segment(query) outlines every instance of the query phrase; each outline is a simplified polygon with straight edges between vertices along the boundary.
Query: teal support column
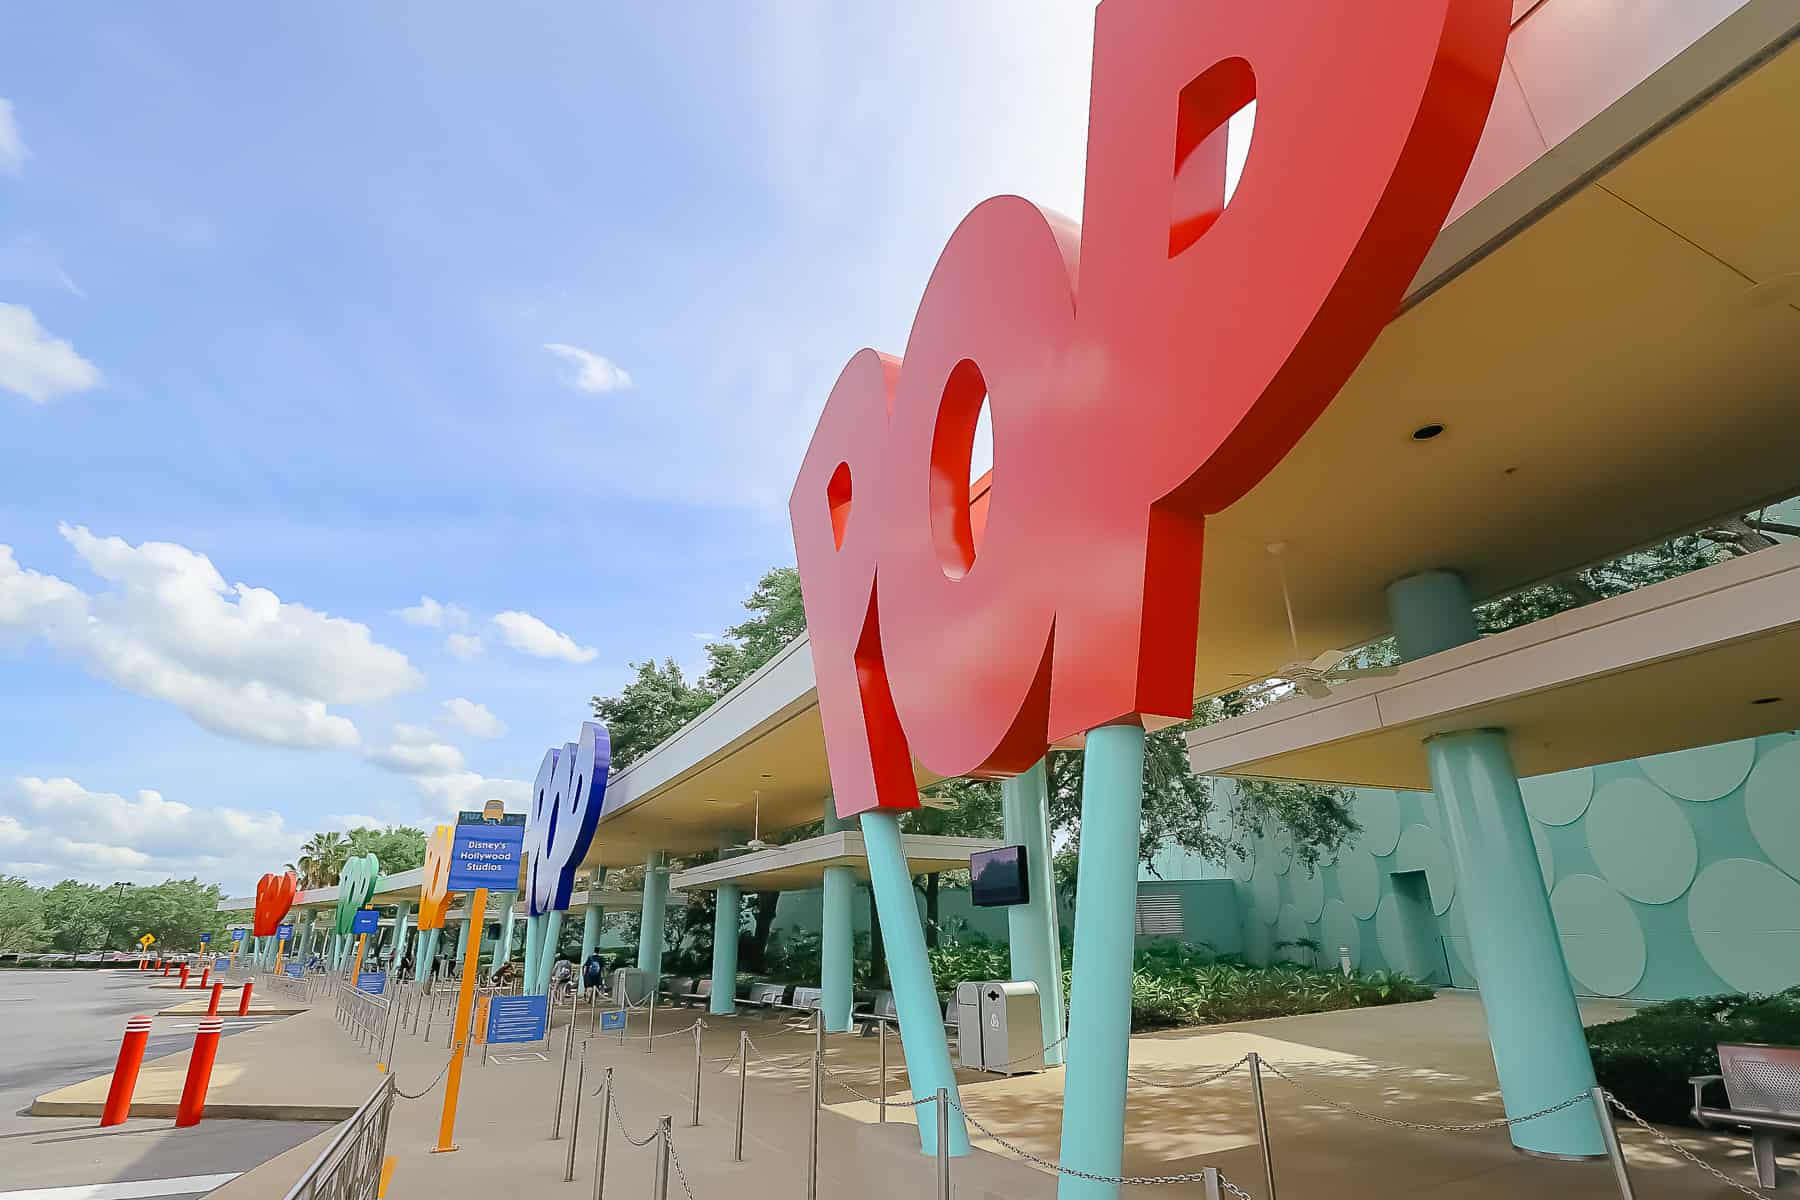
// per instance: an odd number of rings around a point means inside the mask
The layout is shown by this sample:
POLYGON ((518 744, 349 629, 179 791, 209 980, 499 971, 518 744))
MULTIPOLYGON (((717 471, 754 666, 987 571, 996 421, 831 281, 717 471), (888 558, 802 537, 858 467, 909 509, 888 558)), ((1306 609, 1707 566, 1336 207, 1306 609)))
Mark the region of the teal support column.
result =
POLYGON ((420 941, 415 957, 413 976, 415 982, 422 982, 428 977, 432 963, 435 959, 441 930, 435 928, 419 933, 420 941))
POLYGON ((514 892, 505 893, 506 899, 500 943, 490 965, 490 979, 504 963, 510 960, 514 939, 518 894, 514 892))
POLYGON ((742 905, 742 889, 735 883, 720 884, 716 894, 715 924, 713 934, 712 979, 708 1010, 713 1014, 728 1015, 736 1012, 735 1000, 742 905))
MULTIPOLYGON (((585 992, 585 965, 596 950, 603 911, 600 907, 596 896, 590 896, 590 902, 583 915, 583 924, 580 957, 576 974, 578 991, 585 992)), ((589 890, 597 891, 599 886, 595 885, 589 890)))
POLYGON ((1005 841, 1025 847, 1028 903, 1007 908, 1012 979, 1037 984, 1046 1065, 1064 1063, 1065 1001, 1061 963, 1060 929, 1049 831, 1047 771, 1043 760, 1026 772, 1002 783, 1002 804, 1005 841))
POLYGON ((644 880, 637 968, 660 979, 664 947, 666 906, 669 876, 663 855, 659 852, 652 852, 647 859, 644 880))
MULTIPOLYGON (((1458 878, 1458 891, 1506 1114, 1515 1117, 1548 1107, 1596 1086, 1591 1061, 1504 730, 1480 729, 1441 734, 1425 742, 1432 785, 1441 803, 1458 878)), ((1471 598, 1462 577, 1450 571, 1431 571, 1397 581, 1388 588, 1389 607, 1402 657, 1412 659, 1473 641, 1476 635, 1471 598)), ((1578 1104, 1560 1112, 1508 1128, 1514 1145, 1527 1153, 1558 1157, 1599 1157, 1606 1151, 1592 1105, 1578 1104)))
POLYGON ((537 961, 537 972, 532 990, 534 994, 548 994, 551 977, 558 954, 563 916, 563 910, 553 910, 544 915, 537 961))
POLYGON ((473 923, 466 915, 460 924, 453 970, 460 971, 466 959, 471 928, 473 923))
POLYGON ((535 995, 539 961, 541 953, 545 918, 543 914, 527 916, 525 926, 525 957, 522 978, 522 993, 535 995))
POLYGON ((409 938, 409 924, 415 907, 411 901, 397 903, 395 909, 395 944, 391 960, 393 972, 398 973, 402 966, 409 938))
POLYGON ((833 1033, 850 1029, 854 997, 854 953, 853 904, 856 891, 856 875, 853 867, 826 867, 823 876, 821 939, 821 1001, 825 1029, 833 1033))
MULTIPOLYGON (((860 819, 899 1022, 908 1079, 914 1100, 932 1098, 943 1087, 958 1106, 950 1113, 948 1153, 959 1157, 969 1152, 967 1129, 960 1108, 960 1095, 949 1054, 943 1019, 928 961, 921 919, 895 812, 875 810, 862 813, 860 819)), ((916 1109, 922 1153, 934 1156, 937 1152, 937 1115, 932 1104, 916 1109)))
MULTIPOLYGON (((1081 807, 1081 834, 1060 1161, 1067 1167, 1104 1176, 1120 1176, 1126 1101, 1142 796, 1144 730, 1135 724, 1094 728, 1087 734, 1081 807)), ((1117 1200, 1120 1185, 1064 1176, 1059 1179, 1058 1200, 1117 1200)))

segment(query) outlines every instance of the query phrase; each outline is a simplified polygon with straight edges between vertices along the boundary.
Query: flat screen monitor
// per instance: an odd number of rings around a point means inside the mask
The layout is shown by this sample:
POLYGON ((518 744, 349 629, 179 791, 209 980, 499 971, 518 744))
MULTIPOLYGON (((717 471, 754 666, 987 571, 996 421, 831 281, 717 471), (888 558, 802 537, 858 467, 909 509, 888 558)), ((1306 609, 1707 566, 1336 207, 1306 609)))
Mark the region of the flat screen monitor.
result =
POLYGON ((973 853, 970 860, 972 904, 982 907, 995 907, 1027 904, 1030 898, 1026 869, 1026 849, 1022 844, 973 853))

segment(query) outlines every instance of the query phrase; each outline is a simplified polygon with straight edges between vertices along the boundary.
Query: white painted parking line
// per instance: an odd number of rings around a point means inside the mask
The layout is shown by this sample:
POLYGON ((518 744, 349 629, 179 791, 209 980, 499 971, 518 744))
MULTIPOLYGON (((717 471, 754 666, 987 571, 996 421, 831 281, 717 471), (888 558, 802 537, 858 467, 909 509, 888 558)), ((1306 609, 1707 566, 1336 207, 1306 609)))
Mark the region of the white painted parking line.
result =
POLYGON ((238 1178, 239 1172, 98 1184, 76 1185, 0 1192, 0 1200, 140 1200, 144 1198, 208 1192, 238 1178))

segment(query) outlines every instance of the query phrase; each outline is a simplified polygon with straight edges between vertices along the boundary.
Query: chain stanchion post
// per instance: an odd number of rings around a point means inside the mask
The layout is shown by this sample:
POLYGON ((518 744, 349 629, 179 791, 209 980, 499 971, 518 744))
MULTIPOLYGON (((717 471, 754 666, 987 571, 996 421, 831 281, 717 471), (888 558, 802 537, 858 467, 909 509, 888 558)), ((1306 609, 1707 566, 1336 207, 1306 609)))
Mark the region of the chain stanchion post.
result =
POLYGON ((738 1062, 738 1091, 736 1113, 736 1124, 733 1161, 742 1163, 747 1093, 747 1072, 749 1036, 747 1031, 740 1028, 738 1062))
POLYGON ((595 1177, 592 1200, 603 1200, 603 1189, 610 1116, 613 1104, 613 1088, 614 1068, 607 1066, 603 1083, 603 1099, 600 1112, 595 1164, 595 1177))
POLYGON ((940 1087, 936 1094, 937 1152, 938 1200, 950 1200, 951 1194, 949 1096, 948 1088, 940 1087))
POLYGON ((1203 1167, 1202 1172, 1202 1183, 1204 1200, 1221 1200, 1220 1179, 1219 1170, 1215 1167, 1203 1167))
POLYGON ((566 1078, 572 1047, 574 1032, 574 1023, 573 1016, 566 1030, 564 1051, 559 1079, 559 1088, 556 1100, 552 1140, 560 1139, 560 1125, 566 1087, 566 1078))
POLYGON ((657 988, 654 984, 649 999, 647 1033, 645 1040, 645 1054, 653 1053, 655 1042, 654 1024, 656 1012, 657 988))
POLYGON ((820 1007, 815 1009, 815 1052, 822 1056, 824 1052, 824 1028, 823 1009, 820 1007))
POLYGON ((888 1062, 887 1055, 887 1021, 877 1017, 880 1076, 878 1112, 878 1122, 884 1125, 887 1121, 888 1062))
POLYGON ((667 1200, 670 1170, 670 1145, 672 1118, 666 1114, 658 1120, 658 1141, 653 1193, 655 1200, 667 1200))
POLYGON ((1260 1055, 1253 1051, 1247 1054, 1266 1182, 1268 1200, 1276 1200, 1277 1194, 1262 1080, 1260 1055))
POLYGON ((571 1130, 567 1155, 564 1182, 573 1182, 575 1175, 575 1164, 577 1149, 581 1101, 584 1089, 586 1046, 584 1041, 584 1051, 577 1063, 577 1083, 574 1106, 571 1116, 571 1130))
POLYGON ((1622 1200, 1636 1200, 1626 1160, 1616 1131, 1605 1088, 1597 1085, 1591 1092, 1595 1106, 1606 1151, 1622 1200))
POLYGON ((691 1125, 696 1127, 701 1124, 701 1090, 703 1063, 702 1058, 702 1021, 696 1020, 693 1025, 694 1045, 694 1059, 691 1125))
POLYGON ((806 1200, 817 1200, 818 1188, 819 1122, 822 1099, 822 1083, 821 1058, 816 1052, 812 1059, 810 1120, 808 1146, 809 1161, 807 1179, 806 1200))

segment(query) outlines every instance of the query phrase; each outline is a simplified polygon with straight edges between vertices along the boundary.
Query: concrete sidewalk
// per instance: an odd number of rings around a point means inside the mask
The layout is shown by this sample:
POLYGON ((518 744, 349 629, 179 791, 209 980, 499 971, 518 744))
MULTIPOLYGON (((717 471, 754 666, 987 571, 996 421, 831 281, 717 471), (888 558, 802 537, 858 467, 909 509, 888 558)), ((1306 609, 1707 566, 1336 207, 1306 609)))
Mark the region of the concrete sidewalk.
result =
MULTIPOLYGON (((1150 1176, 1187 1173, 1212 1164, 1254 1196, 1267 1193, 1248 1080, 1242 1069, 1204 1087, 1191 1082, 1254 1049, 1310 1087, 1311 1095, 1273 1076, 1265 1080, 1278 1185, 1286 1197, 1499 1199, 1536 1194, 1582 1200, 1611 1200, 1617 1193, 1606 1165, 1549 1162, 1517 1154, 1503 1132, 1448 1133, 1390 1127, 1332 1108, 1321 1096, 1381 1117, 1423 1123, 1466 1123, 1502 1115, 1479 1006, 1471 996, 1448 994, 1427 1003, 1160 1033, 1133 1038, 1125 1173, 1150 1176)), ((567 1018, 560 1012, 543 1047, 495 1048, 482 1066, 478 1047, 465 1070, 455 1154, 432 1154, 442 1102, 447 1025, 439 1018, 431 1042, 402 1032, 394 1054, 398 1088, 424 1098, 395 1100, 387 1146, 399 1162, 390 1195, 474 1200, 502 1182, 510 1189, 591 1188, 600 1109, 595 1094, 604 1068, 614 1068, 618 1111, 608 1138, 607 1195, 645 1195, 655 1155, 628 1142, 650 1136, 660 1115, 672 1115, 673 1147, 688 1188, 700 1200, 787 1198, 805 1195, 813 1035, 758 1018, 707 1018, 701 1045, 702 1124, 690 1126, 696 1011, 659 1010, 654 1054, 645 1052, 643 1018, 633 1019, 628 1043, 590 1032, 590 1013, 578 1016, 576 1054, 586 1053, 586 1093, 575 1121, 575 1065, 570 1065, 561 1141, 551 1138, 567 1018), (738 1029, 748 1029, 756 1049, 747 1081, 745 1163, 732 1163, 738 1029), (574 1184, 563 1185, 569 1130, 579 1124, 574 1184)), ((820 1122, 820 1196, 907 1200, 935 1194, 935 1162, 921 1156, 907 1109, 890 1108, 890 1124, 876 1124, 876 1106, 848 1090, 877 1095, 876 1040, 836 1034, 827 1040, 828 1087, 820 1122)), ((1060 1138, 1062 1072, 1007 1078, 961 1073, 963 1104, 974 1117, 1024 1153, 1055 1159, 1060 1138)), ((976 1151, 953 1164, 956 1193, 962 1198, 1054 1196, 1056 1177, 972 1129, 976 1151)), ((380 1080, 372 1057, 356 1053, 327 1006, 290 1022, 290 1057, 337 1063, 344 1102, 360 1101, 380 1080)), ((1621 1129, 1642 1200, 1734 1195, 1634 1128, 1621 1129)), ((220 1200, 276 1200, 307 1165, 301 1148, 229 1185, 220 1200)), ((1745 1142, 1680 1131, 1681 1143, 1742 1182, 1751 1179, 1745 1142)), ((889 1096, 905 1100, 899 1040, 891 1038, 889 1096)), ((1127 1187, 1125 1195, 1199 1195, 1197 1185, 1127 1187)), ((310 1068, 290 1080, 315 1089, 331 1081, 310 1068)), ((1617 1016, 1618 1005, 1593 1005, 1589 1017, 1617 1016)))

